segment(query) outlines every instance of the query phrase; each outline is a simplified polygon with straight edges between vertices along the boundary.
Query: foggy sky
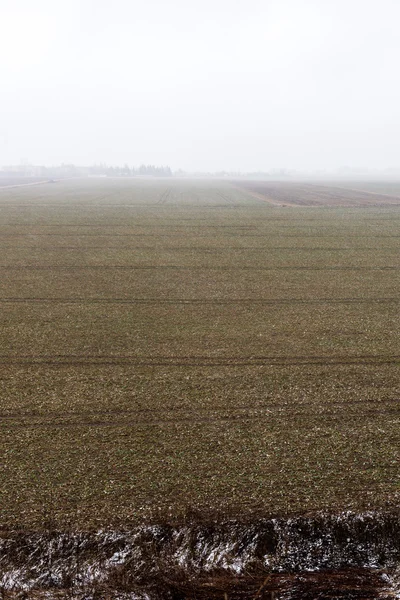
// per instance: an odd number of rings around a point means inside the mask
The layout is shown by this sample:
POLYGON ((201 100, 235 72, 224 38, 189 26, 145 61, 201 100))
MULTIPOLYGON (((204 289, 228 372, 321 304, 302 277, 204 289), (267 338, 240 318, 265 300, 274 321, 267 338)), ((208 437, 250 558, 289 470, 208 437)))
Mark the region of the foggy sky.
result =
POLYGON ((24 158, 35 164, 77 163, 84 166, 103 161, 109 164, 164 164, 187 170, 266 170, 283 167, 298 169, 332 169, 342 166, 381 168, 400 166, 400 1, 391 0, 0 0, 0 164, 17 164, 24 158))

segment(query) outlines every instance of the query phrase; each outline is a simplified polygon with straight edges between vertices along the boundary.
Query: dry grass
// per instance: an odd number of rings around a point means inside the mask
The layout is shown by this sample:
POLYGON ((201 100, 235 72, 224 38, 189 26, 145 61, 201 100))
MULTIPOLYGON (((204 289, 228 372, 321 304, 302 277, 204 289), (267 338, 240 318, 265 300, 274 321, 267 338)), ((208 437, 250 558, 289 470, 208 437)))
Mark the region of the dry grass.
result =
POLYGON ((0 276, 1 331, 0 488, 1 526, 39 527, 51 516, 55 527, 93 527, 133 523, 148 519, 179 518, 190 508, 202 513, 247 515, 381 507, 398 502, 399 492, 399 276, 399 207, 277 209, 225 183, 124 181, 81 181, 0 191, 0 276))

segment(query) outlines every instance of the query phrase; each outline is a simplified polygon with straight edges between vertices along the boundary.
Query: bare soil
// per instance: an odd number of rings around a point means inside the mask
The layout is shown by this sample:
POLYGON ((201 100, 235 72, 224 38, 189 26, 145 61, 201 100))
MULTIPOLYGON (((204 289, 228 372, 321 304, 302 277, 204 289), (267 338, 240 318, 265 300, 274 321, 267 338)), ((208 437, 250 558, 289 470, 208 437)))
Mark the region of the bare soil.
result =
POLYGON ((400 189, 391 194, 375 191, 346 187, 346 184, 338 185, 333 184, 329 185, 305 183, 275 182, 241 180, 234 182, 238 187, 250 192, 255 198, 263 199, 272 205, 283 206, 326 206, 335 207, 344 206, 351 207, 400 205, 400 189))

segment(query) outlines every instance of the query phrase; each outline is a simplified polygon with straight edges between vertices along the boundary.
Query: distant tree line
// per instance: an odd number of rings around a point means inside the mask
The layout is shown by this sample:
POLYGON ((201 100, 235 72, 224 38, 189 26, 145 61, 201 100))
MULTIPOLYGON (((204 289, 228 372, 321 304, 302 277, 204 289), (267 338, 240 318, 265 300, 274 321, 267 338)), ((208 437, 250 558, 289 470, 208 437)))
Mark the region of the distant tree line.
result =
POLYGON ((36 177, 51 178, 94 176, 125 177, 145 176, 150 177, 170 177, 174 174, 169 166, 142 165, 138 167, 129 167, 128 163, 123 166, 109 166, 104 163, 97 164, 87 167, 82 167, 71 164, 64 164, 50 167, 31 165, 27 164, 0 168, 0 176, 36 177))
POLYGON ((127 164, 121 167, 117 166, 108 166, 102 163, 88 168, 90 175, 103 175, 115 177, 131 177, 138 176, 161 177, 170 177, 174 174, 169 166, 163 166, 147 165, 143 164, 137 168, 131 167, 127 164))
POLYGON ((62 163, 61 165, 55 166, 40 166, 28 164, 22 164, 14 166, 8 166, 0 167, 0 177, 4 176, 15 177, 37 177, 45 179, 56 179, 61 178, 93 176, 114 177, 169 177, 190 178, 188 177, 223 178, 276 179, 289 179, 296 176, 296 172, 286 169, 275 169, 268 171, 247 172, 233 171, 217 171, 188 172, 181 169, 173 172, 169 166, 159 166, 148 164, 143 164, 137 167, 130 166, 126 163, 122 166, 111 166, 104 163, 100 163, 89 166, 80 166, 70 163, 62 163))

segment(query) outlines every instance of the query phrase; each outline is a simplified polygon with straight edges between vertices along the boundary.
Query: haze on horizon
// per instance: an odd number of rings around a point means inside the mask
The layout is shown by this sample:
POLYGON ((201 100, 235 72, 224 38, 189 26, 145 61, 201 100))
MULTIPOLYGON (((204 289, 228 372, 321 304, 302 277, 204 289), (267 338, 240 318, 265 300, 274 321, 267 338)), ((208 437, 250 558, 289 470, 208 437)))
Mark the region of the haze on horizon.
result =
POLYGON ((60 1, 0 0, 0 165, 17 164, 24 158, 33 164, 73 163, 83 165, 98 163, 138 165, 142 163, 165 164, 191 171, 295 169, 334 169, 345 166, 383 169, 400 166, 400 38, 398 31, 400 4, 395 0, 206 0, 196 3, 185 0, 113 0, 76 0, 60 1))

